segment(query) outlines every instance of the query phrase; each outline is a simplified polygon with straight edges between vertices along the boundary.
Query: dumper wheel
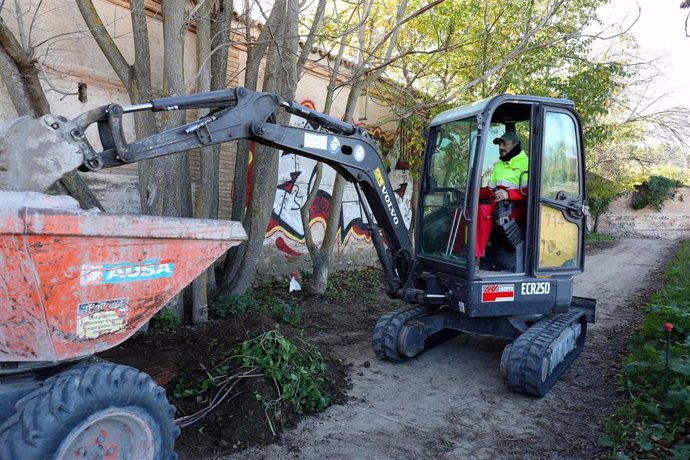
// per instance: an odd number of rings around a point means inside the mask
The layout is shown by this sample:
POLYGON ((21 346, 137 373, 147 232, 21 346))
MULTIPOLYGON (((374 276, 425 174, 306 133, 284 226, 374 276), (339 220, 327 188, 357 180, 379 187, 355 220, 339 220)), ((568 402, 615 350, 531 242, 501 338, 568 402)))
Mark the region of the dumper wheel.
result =
POLYGON ((17 402, 15 414, 0 427, 0 460, 23 459, 103 458, 158 459, 177 459, 173 445, 180 431, 175 425, 173 419, 175 408, 168 403, 164 389, 158 385, 146 374, 130 367, 111 364, 97 363, 72 368, 45 380, 42 386, 17 402))

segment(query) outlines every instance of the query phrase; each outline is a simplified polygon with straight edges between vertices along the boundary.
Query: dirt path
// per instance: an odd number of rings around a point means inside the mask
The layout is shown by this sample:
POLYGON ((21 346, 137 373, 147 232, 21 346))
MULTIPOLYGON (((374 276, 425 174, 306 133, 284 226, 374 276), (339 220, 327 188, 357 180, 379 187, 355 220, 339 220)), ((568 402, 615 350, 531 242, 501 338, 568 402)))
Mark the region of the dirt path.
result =
POLYGON ((588 257, 586 273, 576 279, 575 294, 599 299, 599 323, 591 327, 585 351, 546 397, 538 399, 516 394, 508 390, 498 371, 501 352, 506 342, 493 339, 461 336, 400 366, 376 359, 367 339, 336 351, 354 366, 349 403, 332 407, 322 414, 304 419, 296 428, 283 434, 279 444, 243 451, 226 458, 257 459, 295 458, 304 459, 379 459, 590 458, 598 453, 597 441, 601 417, 610 412, 617 398, 612 383, 631 324, 639 317, 639 307, 651 286, 656 284, 656 272, 668 258, 675 243, 663 240, 623 239, 614 246, 588 257))

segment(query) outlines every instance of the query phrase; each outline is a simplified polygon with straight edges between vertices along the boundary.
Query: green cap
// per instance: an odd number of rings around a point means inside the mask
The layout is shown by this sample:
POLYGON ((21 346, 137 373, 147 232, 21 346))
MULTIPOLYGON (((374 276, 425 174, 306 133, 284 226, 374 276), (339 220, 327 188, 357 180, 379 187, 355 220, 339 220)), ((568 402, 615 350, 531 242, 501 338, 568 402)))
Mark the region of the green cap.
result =
POLYGON ((516 143, 520 143, 520 139, 515 132, 505 132, 502 136, 498 137, 493 140, 493 144, 497 145, 501 142, 508 141, 513 141, 516 143))

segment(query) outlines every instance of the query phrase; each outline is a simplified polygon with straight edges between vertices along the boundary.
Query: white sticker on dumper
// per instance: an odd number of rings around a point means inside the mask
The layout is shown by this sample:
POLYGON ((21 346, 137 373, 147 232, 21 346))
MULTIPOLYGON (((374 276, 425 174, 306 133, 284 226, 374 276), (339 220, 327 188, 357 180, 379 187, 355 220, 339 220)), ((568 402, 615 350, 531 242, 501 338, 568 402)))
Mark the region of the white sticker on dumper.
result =
POLYGON ((127 322, 128 304, 128 298, 106 300, 82 303, 78 304, 77 319, 77 337, 85 339, 93 339, 105 334, 117 332, 124 330, 127 322))

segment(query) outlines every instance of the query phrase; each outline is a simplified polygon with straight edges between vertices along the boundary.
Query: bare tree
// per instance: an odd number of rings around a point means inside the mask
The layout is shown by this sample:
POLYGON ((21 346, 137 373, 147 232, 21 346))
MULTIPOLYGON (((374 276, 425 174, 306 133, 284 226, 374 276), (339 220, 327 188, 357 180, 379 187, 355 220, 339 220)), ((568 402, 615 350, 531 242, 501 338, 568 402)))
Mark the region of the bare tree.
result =
MULTIPOLYGON (((248 241, 228 253, 224 267, 219 292, 223 294, 241 294, 251 286, 265 237, 265 232, 272 209, 278 174, 278 157, 275 149, 260 145, 255 145, 253 159, 249 201, 245 215, 244 206, 246 191, 244 180, 247 176, 249 159, 249 142, 239 142, 236 162, 232 216, 232 220, 242 220, 248 235, 248 241)), ((299 3, 295 0, 276 0, 256 41, 248 47, 244 86, 252 90, 257 89, 259 69, 265 54, 265 70, 262 91, 274 92, 289 100, 294 97, 300 73, 311 47, 304 47, 299 53, 299 3)), ((310 31, 305 41, 312 44, 324 7, 317 7, 310 31)), ((251 43, 249 24, 245 33, 246 42, 251 43)), ((287 121, 286 114, 278 114, 278 121, 287 121)))
MULTIPOLYGON (((228 0, 216 3, 206 1, 198 3, 194 19, 196 26, 197 71, 196 86, 197 91, 203 91, 223 89, 226 85, 228 53, 232 28, 232 2, 228 0)), ((195 217, 208 219, 215 217, 213 210, 218 208, 218 199, 220 159, 220 145, 200 149, 200 183, 195 198, 194 213, 195 217)), ((215 288, 214 277, 214 267, 212 266, 194 281, 192 287, 192 321, 194 324, 208 321, 208 290, 215 288)), ((199 110, 198 117, 204 115, 206 111, 199 110)))
MULTIPOLYGON (((135 51, 134 62, 129 64, 109 33, 91 0, 75 0, 83 18, 96 42, 127 90, 132 104, 150 100, 154 93, 152 85, 148 27, 145 12, 145 0, 132 0, 130 6, 132 25, 132 44, 135 51)), ((157 158, 139 163, 139 184, 142 211, 146 214, 173 216, 192 216, 189 166, 186 152, 157 158)), ((184 0, 163 0, 161 4, 164 38, 164 51, 163 87, 156 92, 164 96, 185 94, 185 86, 183 68, 184 52, 184 36, 187 30, 184 0)), ((159 122, 151 111, 135 112, 135 129, 138 137, 144 137, 165 128, 176 126, 184 122, 184 113, 176 111, 164 113, 159 122)), ((179 299, 169 305, 180 317, 184 311, 182 303, 179 299)))
MULTIPOLYGON (((396 60, 397 40, 404 25, 431 10, 444 0, 433 1, 406 15, 407 1, 403 0, 398 5, 391 25, 378 36, 369 35, 374 5, 372 0, 364 0, 355 6, 353 13, 344 24, 342 33, 338 40, 338 53, 333 64, 324 112, 329 113, 333 102, 335 92, 341 85, 337 80, 346 50, 356 51, 355 62, 351 67, 345 83, 349 88, 344 117, 347 120, 352 120, 357 103, 365 88, 380 79, 387 67, 396 60), (349 23, 354 19, 354 24, 349 23)), ((311 284, 310 288, 313 292, 322 294, 325 292, 332 263, 333 250, 337 241, 343 197, 346 181, 342 176, 337 175, 333 187, 329 212, 324 237, 320 246, 316 244, 309 223, 309 211, 320 185, 323 165, 319 163, 316 168, 316 173, 307 199, 301 209, 300 213, 305 235, 305 242, 313 264, 311 284)))

